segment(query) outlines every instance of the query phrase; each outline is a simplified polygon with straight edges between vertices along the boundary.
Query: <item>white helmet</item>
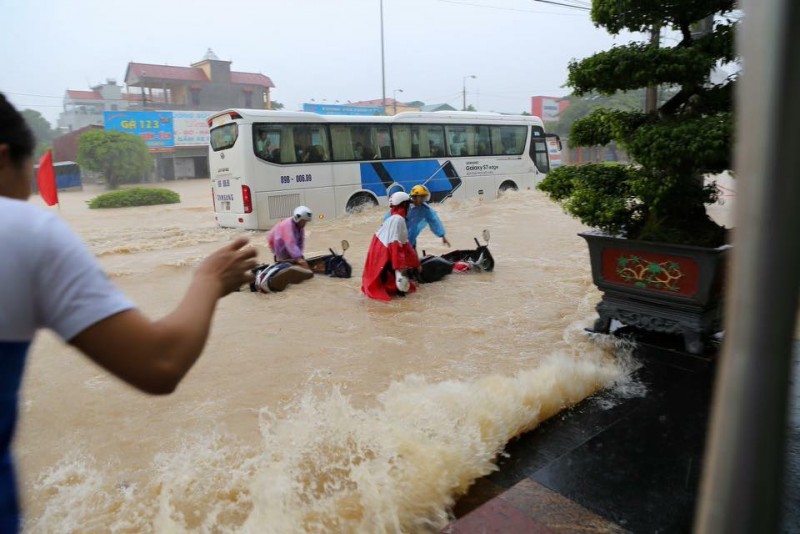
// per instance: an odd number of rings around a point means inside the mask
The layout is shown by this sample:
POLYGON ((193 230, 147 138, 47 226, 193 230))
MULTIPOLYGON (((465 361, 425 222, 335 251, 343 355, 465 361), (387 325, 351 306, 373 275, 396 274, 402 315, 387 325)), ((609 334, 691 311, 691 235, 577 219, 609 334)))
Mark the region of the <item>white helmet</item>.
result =
POLYGON ((410 201, 410 196, 406 193, 402 191, 399 191, 392 194, 389 198, 389 206, 398 206, 403 203, 410 201))
POLYGON ((294 209, 293 216, 293 220, 296 222, 300 222, 301 220, 306 221, 310 221, 312 218, 312 212, 308 207, 304 206, 299 206, 294 209))

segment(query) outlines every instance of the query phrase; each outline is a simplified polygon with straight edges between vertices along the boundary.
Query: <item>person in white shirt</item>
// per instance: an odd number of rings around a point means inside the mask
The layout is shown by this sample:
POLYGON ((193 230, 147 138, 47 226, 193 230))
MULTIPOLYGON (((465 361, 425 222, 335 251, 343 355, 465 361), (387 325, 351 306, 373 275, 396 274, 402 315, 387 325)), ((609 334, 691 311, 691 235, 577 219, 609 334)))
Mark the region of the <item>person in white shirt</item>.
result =
POLYGON ((157 321, 149 320, 114 286, 85 245, 57 216, 26 202, 31 192, 35 141, 21 114, 0 94, 0 288, 0 464, 0 532, 19 531, 19 516, 10 446, 15 426, 19 387, 29 346, 40 328, 50 329, 106 370, 138 389, 151 394, 167 394, 173 391, 199 357, 206 342, 217 300, 254 279, 251 271, 256 265, 254 247, 245 247, 247 239, 238 239, 211 254, 196 269, 187 292, 174 311, 157 321))

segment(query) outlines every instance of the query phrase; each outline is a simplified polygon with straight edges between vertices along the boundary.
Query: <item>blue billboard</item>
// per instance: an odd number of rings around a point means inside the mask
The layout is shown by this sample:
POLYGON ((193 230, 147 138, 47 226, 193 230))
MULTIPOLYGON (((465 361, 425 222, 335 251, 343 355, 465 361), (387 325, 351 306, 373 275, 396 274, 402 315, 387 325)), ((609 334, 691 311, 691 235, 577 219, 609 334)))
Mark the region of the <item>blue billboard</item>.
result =
POLYGON ((363 106, 341 105, 328 105, 303 103, 303 111, 307 112, 311 112, 324 115, 354 115, 369 116, 384 115, 384 108, 380 106, 363 106))
POLYGON ((104 129, 130 133, 138 136, 144 140, 149 149, 160 149, 174 147, 173 117, 171 112, 145 111, 105 111, 104 116, 104 129))

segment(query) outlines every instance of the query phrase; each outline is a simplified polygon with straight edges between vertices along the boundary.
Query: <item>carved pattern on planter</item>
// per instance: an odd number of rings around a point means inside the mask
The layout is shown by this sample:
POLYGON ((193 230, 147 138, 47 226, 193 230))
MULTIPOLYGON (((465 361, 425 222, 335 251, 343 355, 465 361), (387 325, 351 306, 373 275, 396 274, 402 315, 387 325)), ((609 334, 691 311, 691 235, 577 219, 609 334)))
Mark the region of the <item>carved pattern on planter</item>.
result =
POLYGON ((624 281, 636 287, 671 291, 675 292, 679 290, 677 283, 684 275, 678 262, 674 261, 669 261, 658 263, 645 259, 637 255, 620 256, 617 261, 616 274, 624 281))
POLYGON ((721 329, 723 307, 721 287, 724 262, 729 246, 724 246, 713 249, 670 244, 633 241, 594 232, 580 233, 589 246, 593 281, 603 293, 602 301, 596 306, 599 316, 594 325, 594 332, 609 333, 612 320, 640 329, 684 336, 686 350, 692 353, 701 353, 707 340, 721 329))

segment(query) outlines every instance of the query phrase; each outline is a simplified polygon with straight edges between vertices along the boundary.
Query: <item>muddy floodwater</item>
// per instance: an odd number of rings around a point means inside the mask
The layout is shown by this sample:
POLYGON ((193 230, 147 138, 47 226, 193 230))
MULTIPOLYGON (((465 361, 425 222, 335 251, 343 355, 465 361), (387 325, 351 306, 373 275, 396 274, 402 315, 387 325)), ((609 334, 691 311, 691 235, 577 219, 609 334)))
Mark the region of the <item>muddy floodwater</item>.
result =
MULTIPOLYGON (((452 201, 437 208, 455 248, 471 248, 483 229, 489 229, 496 268, 492 273, 453 274, 441 282, 422 286, 416 294, 388 303, 368 301, 360 292, 360 277, 368 245, 384 214, 381 208, 307 226, 307 255, 324 252, 347 238, 354 277, 346 280, 320 276, 275 295, 236 292, 219 302, 206 351, 173 395, 146 397, 108 375, 47 331, 39 334, 32 348, 21 395, 20 420, 15 446, 27 532, 435 532, 447 523, 449 506, 476 478, 491 472, 495 457, 510 439, 608 384, 620 395, 638 388, 624 377, 633 364, 607 339, 590 340, 582 329, 591 325, 599 292, 592 286, 585 242, 575 234, 584 228, 539 192, 524 191, 486 202, 452 201)), ((249 236, 262 261, 269 261, 264 233, 217 228, 211 211, 209 185, 205 179, 165 184, 182 196, 180 205, 90 211, 85 202, 102 191, 91 185, 81 192, 62 193, 61 215, 84 239, 114 281, 149 316, 157 318, 171 310, 185 291, 195 265, 208 253, 239 234, 249 236)), ((448 250, 429 231, 421 236, 417 246, 435 254, 448 250)))

